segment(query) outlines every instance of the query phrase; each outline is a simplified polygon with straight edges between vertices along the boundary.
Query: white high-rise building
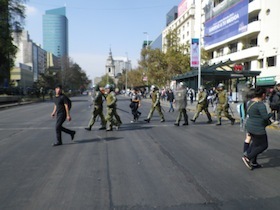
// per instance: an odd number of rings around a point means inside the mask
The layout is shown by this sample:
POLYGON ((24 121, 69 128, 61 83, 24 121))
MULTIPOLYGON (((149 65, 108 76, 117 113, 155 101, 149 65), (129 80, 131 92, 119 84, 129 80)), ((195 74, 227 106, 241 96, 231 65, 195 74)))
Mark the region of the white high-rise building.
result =
POLYGON ((178 18, 168 25, 162 32, 162 48, 165 52, 166 37, 168 31, 176 29, 178 33, 179 39, 182 44, 190 43, 192 38, 199 38, 202 46, 208 54, 210 59, 208 62, 211 65, 231 60, 235 64, 244 71, 261 71, 261 73, 257 78, 257 85, 262 86, 272 86, 280 80, 280 28, 277 26, 280 19, 280 1, 272 0, 183 0, 178 6, 178 18))
POLYGON ((280 55, 279 51, 280 47, 280 28, 277 26, 280 19, 280 1, 270 0, 202 0, 202 21, 203 19, 202 29, 204 41, 204 46, 211 58, 210 63, 218 63, 222 61, 231 60, 238 64, 242 65, 244 70, 252 71, 257 70, 262 72, 257 79, 257 85, 262 85, 266 86, 273 85, 276 81, 280 81, 280 55))

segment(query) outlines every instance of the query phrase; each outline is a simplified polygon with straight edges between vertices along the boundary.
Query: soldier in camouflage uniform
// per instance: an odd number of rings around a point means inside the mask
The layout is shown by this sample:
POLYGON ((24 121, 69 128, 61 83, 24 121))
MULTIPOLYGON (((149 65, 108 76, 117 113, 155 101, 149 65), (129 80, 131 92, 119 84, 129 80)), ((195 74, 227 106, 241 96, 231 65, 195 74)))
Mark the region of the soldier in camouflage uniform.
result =
POLYGON ((178 90, 174 92, 176 93, 174 94, 175 100, 176 108, 178 108, 178 115, 175 123, 173 124, 177 126, 181 125, 180 124, 180 121, 183 115, 184 119, 184 121, 183 125, 188 125, 188 117, 186 109, 187 103, 187 92, 185 83, 181 82, 179 84, 178 90))
POLYGON ((103 114, 103 96, 105 96, 101 93, 99 85, 97 84, 95 87, 95 94, 93 104, 93 111, 92 116, 89 122, 88 127, 87 127, 84 129, 90 131, 95 122, 97 117, 99 116, 101 120, 101 128, 98 129, 101 130, 106 129, 106 122, 105 118, 103 114))
POLYGON ((151 88, 152 92, 151 94, 152 102, 152 106, 148 115, 147 119, 144 120, 149 123, 151 118, 152 118, 154 110, 156 109, 158 112, 161 118, 161 122, 165 122, 164 116, 161 110, 160 99, 160 95, 159 90, 156 86, 152 85, 151 88))
POLYGON ((208 110, 208 107, 207 94, 205 90, 204 86, 201 86, 200 88, 199 86, 198 101, 196 109, 196 112, 192 120, 191 118, 192 123, 193 122, 197 121, 196 120, 199 116, 200 112, 204 111, 208 119, 207 123, 211 123, 212 121, 211 116, 208 110))
POLYGON ((218 100, 217 109, 217 113, 218 121, 216 125, 221 125, 221 115, 223 111, 225 117, 226 117, 230 120, 232 125, 234 124, 235 120, 229 113, 228 111, 229 107, 228 100, 228 96, 226 90, 224 88, 224 84, 220 83, 217 88, 217 96, 218 100))
POLYGON ((107 123, 108 123, 107 131, 112 131, 113 129, 114 124, 118 130, 119 127, 122 123, 120 118, 117 112, 117 106, 116 104, 117 100, 115 92, 113 91, 114 87, 111 85, 107 84, 105 87, 106 96, 107 112, 106 118, 105 118, 107 123), (113 118, 115 117, 116 119, 113 118))

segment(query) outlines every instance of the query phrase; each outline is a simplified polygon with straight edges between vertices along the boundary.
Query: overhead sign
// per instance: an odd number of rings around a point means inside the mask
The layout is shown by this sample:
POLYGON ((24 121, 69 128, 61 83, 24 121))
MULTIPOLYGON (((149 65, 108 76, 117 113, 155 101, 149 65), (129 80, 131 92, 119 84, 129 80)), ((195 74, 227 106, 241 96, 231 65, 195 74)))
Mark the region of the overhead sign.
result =
POLYGON ((247 31, 248 19, 248 8, 249 0, 225 0, 219 4, 214 7, 214 0, 209 0, 207 4, 204 9, 206 18, 205 25, 204 40, 205 46, 211 45, 222 41, 227 39, 231 37, 247 31))
POLYGON ((178 17, 182 15, 186 10, 190 8, 191 2, 194 0, 182 0, 180 4, 178 6, 178 17))
POLYGON ((200 46, 199 39, 197 38, 192 38, 191 47, 191 67, 199 67, 200 63, 200 59, 199 50, 200 46))

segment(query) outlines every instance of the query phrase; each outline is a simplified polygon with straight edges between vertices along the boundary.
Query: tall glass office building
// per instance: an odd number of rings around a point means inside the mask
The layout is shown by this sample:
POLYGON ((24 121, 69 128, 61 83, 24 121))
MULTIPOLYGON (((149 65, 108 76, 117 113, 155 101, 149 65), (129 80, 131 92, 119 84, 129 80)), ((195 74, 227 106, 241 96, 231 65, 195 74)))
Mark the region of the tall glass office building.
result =
POLYGON ((66 10, 65 6, 60 8, 49 10, 47 10, 43 16, 43 48, 47 51, 53 53, 56 57, 68 56, 68 20, 66 16, 66 10))

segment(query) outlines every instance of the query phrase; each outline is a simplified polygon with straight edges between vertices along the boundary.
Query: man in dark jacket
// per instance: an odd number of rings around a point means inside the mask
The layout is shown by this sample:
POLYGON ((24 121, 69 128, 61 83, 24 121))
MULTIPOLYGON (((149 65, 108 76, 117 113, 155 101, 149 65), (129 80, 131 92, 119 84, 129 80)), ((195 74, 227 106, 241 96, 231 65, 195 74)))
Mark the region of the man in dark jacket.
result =
POLYGON ((271 110, 274 114, 273 116, 273 120, 275 120, 275 123, 279 123, 280 117, 280 82, 278 83, 277 83, 273 90, 273 91, 270 97, 269 98, 269 105, 271 109, 271 110))
POLYGON ((70 111, 69 108, 66 96, 63 94, 62 93, 62 87, 61 85, 57 85, 55 89, 54 108, 52 113, 51 116, 54 117, 56 116, 57 120, 56 125, 56 135, 57 139, 55 143, 53 143, 53 146, 57 146, 62 145, 62 140, 61 133, 62 131, 69 134, 71 136, 71 140, 73 140, 76 132, 68 129, 62 126, 66 119, 69 121, 71 121, 70 111))
POLYGON ((167 93, 167 100, 169 101, 170 105, 169 112, 174 112, 173 104, 174 102, 174 94, 172 90, 170 88, 167 93))

